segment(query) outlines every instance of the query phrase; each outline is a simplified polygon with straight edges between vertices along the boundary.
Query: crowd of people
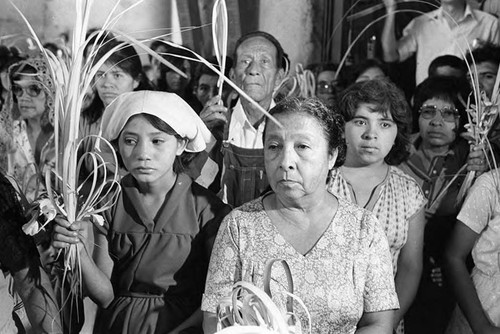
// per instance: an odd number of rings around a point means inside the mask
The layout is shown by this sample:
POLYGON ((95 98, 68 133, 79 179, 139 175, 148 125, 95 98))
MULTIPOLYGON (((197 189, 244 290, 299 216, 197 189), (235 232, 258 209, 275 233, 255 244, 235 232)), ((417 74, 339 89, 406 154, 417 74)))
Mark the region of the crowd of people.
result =
MULTIPOLYGON (((236 43, 225 73, 246 96, 226 85, 218 89, 219 75, 206 65, 192 61, 188 50, 157 40, 149 47, 176 69, 152 57, 143 65, 134 45, 124 43, 111 33, 96 35, 100 50, 86 52, 89 62, 100 65, 85 96, 79 127, 81 143, 78 153, 87 168, 81 169, 79 195, 85 198, 91 167, 86 154, 96 148, 98 135, 109 141, 117 157, 121 191, 113 206, 103 214, 103 227, 86 220, 70 222, 60 214, 50 226, 32 237, 25 234, 22 227, 30 220, 29 204, 45 193, 44 172, 53 168, 56 155, 54 106, 56 81, 47 69, 48 61, 42 56, 26 56, 13 47, 0 46, 1 101, 0 122, 0 269, 0 333, 69 333, 87 330, 96 333, 214 333, 221 329, 217 311, 221 299, 229 295, 235 283, 243 280, 263 289, 266 265, 275 258, 287 261, 293 279, 294 291, 308 309, 313 333, 500 333, 500 234, 498 225, 500 208, 500 174, 495 165, 500 156, 500 121, 494 121, 486 142, 473 142, 467 132, 469 104, 484 105, 496 98, 500 53, 498 18, 471 7, 465 0, 442 0, 440 9, 413 19, 398 41, 394 30, 396 1, 384 0, 387 13, 381 40, 384 59, 366 59, 343 69, 334 63, 309 64, 315 80, 313 96, 285 96, 277 93, 288 73, 289 60, 280 42, 268 32, 256 31, 241 36, 236 43), (67 305, 61 302, 61 270, 56 270, 58 253, 74 244, 79 254, 83 298, 98 311, 67 319, 67 305), (416 88, 409 96, 400 89, 392 66, 413 54, 417 55, 416 88), (462 204, 457 199, 470 174, 477 177, 462 204)), ((280 296, 288 273, 280 269, 273 271, 270 290, 273 296, 280 296)), ((297 317, 306 327, 308 313, 297 308, 297 317)), ((219 70, 215 57, 208 59, 219 70)))

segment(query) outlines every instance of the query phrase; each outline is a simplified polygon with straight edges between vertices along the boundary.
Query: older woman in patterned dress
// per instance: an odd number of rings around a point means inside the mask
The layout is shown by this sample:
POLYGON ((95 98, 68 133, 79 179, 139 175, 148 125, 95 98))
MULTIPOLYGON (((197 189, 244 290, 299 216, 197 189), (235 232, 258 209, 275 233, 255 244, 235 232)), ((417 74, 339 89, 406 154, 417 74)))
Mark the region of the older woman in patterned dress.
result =
MULTIPOLYGON (((334 115, 317 99, 290 98, 283 101, 270 111, 281 124, 281 128, 271 121, 267 123, 264 133, 264 153, 266 170, 272 191, 234 210, 224 219, 216 239, 209 267, 205 292, 202 305, 205 333, 214 333, 217 320, 215 314, 220 298, 228 295, 234 283, 241 280, 251 282, 262 289, 264 267, 268 260, 276 258, 284 259, 290 266, 296 294, 303 300, 311 315, 313 333, 391 333, 394 309, 399 308, 392 275, 391 259, 386 238, 371 213, 329 193, 325 187, 329 171, 333 168, 343 144, 343 123, 340 117, 334 115)), ((281 289, 277 282, 286 282, 284 271, 277 270, 272 272, 271 291, 277 292, 281 289)), ((304 321, 304 313, 298 316, 304 321)))

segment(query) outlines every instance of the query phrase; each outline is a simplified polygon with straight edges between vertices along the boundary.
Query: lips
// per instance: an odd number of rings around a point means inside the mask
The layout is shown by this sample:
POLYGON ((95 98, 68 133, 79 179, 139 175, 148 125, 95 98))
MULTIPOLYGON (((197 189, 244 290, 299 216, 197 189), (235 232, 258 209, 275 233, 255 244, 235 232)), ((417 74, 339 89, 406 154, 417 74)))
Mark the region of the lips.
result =
POLYGON ((135 171, 141 174, 149 174, 153 172, 154 170, 153 168, 147 167, 137 167, 133 169, 135 170, 135 171))

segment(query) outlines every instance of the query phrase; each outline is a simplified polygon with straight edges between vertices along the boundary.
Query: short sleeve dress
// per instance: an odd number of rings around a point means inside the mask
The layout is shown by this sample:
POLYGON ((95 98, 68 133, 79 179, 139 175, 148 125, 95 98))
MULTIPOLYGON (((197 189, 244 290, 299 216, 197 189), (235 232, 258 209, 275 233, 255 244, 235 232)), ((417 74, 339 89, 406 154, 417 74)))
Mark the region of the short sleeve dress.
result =
MULTIPOLYGON (((364 312, 374 312, 399 308, 397 297, 395 292, 391 261, 386 238, 372 214, 340 198, 338 209, 328 228, 310 251, 304 255, 300 254, 283 238, 266 213, 261 197, 234 210, 225 218, 217 236, 210 263, 202 306, 202 311, 215 312, 221 298, 228 296, 234 283, 241 281, 250 282, 263 289, 263 271, 268 260, 277 258, 285 260, 290 267, 294 286, 294 293, 302 299, 311 315, 312 323, 312 333, 354 333, 358 322, 364 312)), ((285 271, 278 267, 272 272, 271 291, 273 296, 279 295, 286 283, 285 271)), ((296 307, 303 328, 307 324, 305 315, 300 308, 296 307)))
MULTIPOLYGON (((395 276, 397 272, 397 263, 400 251, 406 243, 408 237, 409 221, 416 213, 424 207, 427 201, 419 185, 413 178, 394 166, 390 166, 387 175, 383 182, 378 185, 374 190, 374 195, 365 208, 374 213, 381 225, 387 237, 391 251, 394 274, 395 276)), ((355 195, 351 186, 344 177, 340 168, 336 168, 331 171, 328 190, 335 195, 346 200, 356 203, 355 195)))
POLYGON ((200 305, 212 245, 222 218, 231 210, 212 193, 195 183, 186 174, 179 174, 173 187, 155 218, 142 206, 134 178, 129 174, 122 179, 122 190, 119 200, 112 211, 108 231, 109 252, 114 264, 111 280, 114 289, 115 299, 108 308, 99 310, 94 331, 98 333, 166 333, 185 321, 200 305))
MULTIPOLYGON (((479 235, 477 240, 472 250, 472 255, 475 266, 472 271, 471 278, 482 306, 489 319, 495 326, 500 327, 500 195, 500 187, 499 182, 500 170, 497 169, 481 175, 474 183, 462 207, 457 219, 479 235)), ((459 334, 466 333, 473 333, 466 319, 458 307, 457 307, 448 326, 447 333, 459 334)))

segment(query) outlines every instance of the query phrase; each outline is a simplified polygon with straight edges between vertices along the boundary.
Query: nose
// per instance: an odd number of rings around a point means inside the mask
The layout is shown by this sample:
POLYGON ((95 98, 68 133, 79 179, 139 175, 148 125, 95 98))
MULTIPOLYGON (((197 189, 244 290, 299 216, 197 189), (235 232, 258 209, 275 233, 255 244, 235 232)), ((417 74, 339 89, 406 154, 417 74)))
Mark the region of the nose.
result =
POLYGON ((281 153, 280 168, 286 172, 295 169, 295 156, 296 154, 293 148, 294 147, 284 147, 281 153))
POLYGON ((113 81, 110 75, 104 74, 99 80, 102 86, 106 86, 104 87, 111 86, 113 83, 113 81))
POLYGON ((443 125, 444 121, 444 120, 440 111, 437 111, 434 117, 430 120, 430 124, 436 126, 438 126, 443 125))
POLYGON ((376 126, 374 126, 370 124, 368 124, 362 136, 363 139, 368 140, 377 139, 378 135, 376 126))
POLYGON ((256 75, 260 73, 260 67, 257 61, 252 60, 249 64, 247 68, 247 73, 251 75, 256 75))
POLYGON ((150 147, 147 142, 148 141, 142 140, 141 140, 136 144, 135 151, 137 157, 140 161, 149 160, 150 158, 150 147))

